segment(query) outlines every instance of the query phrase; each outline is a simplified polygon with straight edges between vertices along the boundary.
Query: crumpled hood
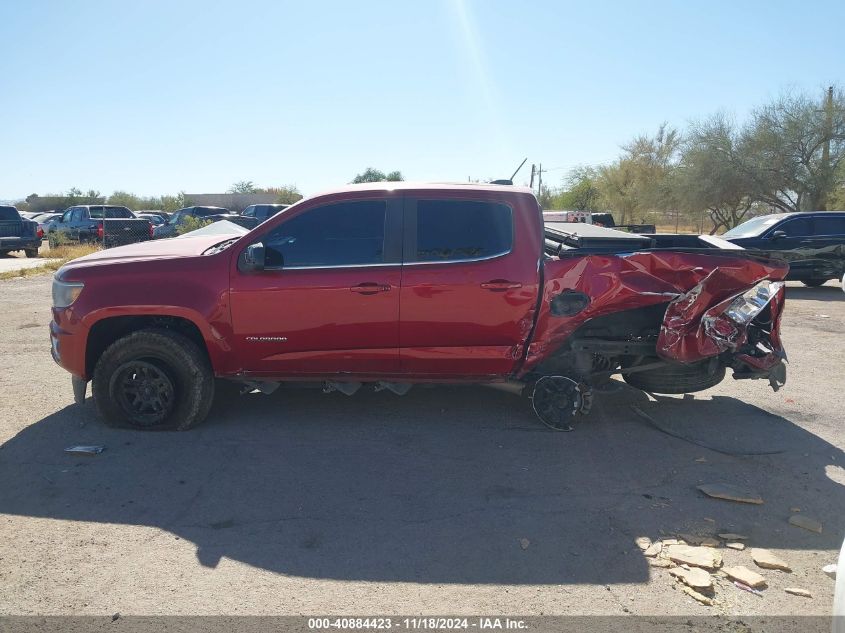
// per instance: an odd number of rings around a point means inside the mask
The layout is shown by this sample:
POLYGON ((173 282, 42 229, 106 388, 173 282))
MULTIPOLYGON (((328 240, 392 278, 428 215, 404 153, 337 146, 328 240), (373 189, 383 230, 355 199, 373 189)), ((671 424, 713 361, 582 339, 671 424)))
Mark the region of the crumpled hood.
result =
POLYGON ((71 261, 62 268, 68 270, 97 265, 197 256, 216 244, 231 238, 241 237, 240 233, 233 234, 188 236, 144 242, 102 250, 71 261))

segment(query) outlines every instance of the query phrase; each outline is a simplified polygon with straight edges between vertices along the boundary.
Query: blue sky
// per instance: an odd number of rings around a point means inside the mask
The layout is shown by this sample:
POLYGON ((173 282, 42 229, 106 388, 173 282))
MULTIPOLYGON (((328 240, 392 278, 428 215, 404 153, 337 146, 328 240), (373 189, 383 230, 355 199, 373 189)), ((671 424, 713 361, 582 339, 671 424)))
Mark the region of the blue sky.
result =
POLYGON ((368 166, 400 171, 412 180, 455 180, 508 176, 524 157, 554 170, 544 176, 555 185, 575 165, 611 162, 632 135, 654 131, 663 120, 679 125, 721 109, 743 119, 751 108, 788 88, 819 92, 830 83, 843 84, 845 3, 838 1, 603 2, 430 0, 373 2, 156 0, 142 2, 1 0, 0 5, 0 199, 79 188, 151 194, 224 191, 236 180, 251 180, 262 187, 295 184, 306 194, 344 183, 368 166))

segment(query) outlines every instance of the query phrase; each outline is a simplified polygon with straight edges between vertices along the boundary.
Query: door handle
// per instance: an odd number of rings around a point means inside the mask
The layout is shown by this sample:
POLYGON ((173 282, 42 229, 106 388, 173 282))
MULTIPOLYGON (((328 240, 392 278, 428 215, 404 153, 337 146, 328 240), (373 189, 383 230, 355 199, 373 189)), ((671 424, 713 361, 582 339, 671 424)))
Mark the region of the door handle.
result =
POLYGON ((391 288, 391 286, 386 284, 379 284, 371 282, 367 282, 354 286, 350 287, 349 290, 360 294, 370 295, 382 292, 388 292, 391 288))
POLYGON ((505 280, 492 280, 492 281, 481 283, 481 288, 494 291, 501 291, 509 289, 515 289, 523 287, 520 282, 513 282, 505 280))

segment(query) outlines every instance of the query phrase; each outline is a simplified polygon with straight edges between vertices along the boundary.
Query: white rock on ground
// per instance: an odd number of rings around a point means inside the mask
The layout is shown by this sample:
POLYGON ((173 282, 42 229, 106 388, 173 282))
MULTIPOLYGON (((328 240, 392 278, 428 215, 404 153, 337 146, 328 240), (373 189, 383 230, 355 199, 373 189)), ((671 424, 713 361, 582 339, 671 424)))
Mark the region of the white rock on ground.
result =
POLYGON ((727 567, 722 570, 730 579, 735 580, 753 588, 762 588, 767 586, 766 579, 761 575, 743 566, 735 566, 733 567, 727 567))
POLYGON ((787 563, 767 549, 759 548, 753 548, 751 551, 751 558, 757 566, 766 569, 773 569, 788 572, 792 571, 790 567, 787 563))
POLYGON ((714 570, 721 566, 722 562, 721 554, 713 548, 705 547, 697 547, 685 545, 673 545, 668 548, 668 557, 676 563, 689 565, 714 570))

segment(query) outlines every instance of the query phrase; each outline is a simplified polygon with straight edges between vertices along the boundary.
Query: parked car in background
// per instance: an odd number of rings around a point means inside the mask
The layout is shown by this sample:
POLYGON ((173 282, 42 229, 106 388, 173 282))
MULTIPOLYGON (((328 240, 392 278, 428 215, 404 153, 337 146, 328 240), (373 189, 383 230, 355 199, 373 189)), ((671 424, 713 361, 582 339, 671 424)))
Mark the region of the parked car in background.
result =
POLYGON ((179 235, 179 227, 185 224, 188 218, 192 218, 205 221, 214 222, 222 220, 227 220, 248 228, 252 228, 258 224, 254 219, 245 217, 234 213, 225 208, 209 206, 193 206, 180 209, 173 214, 166 224, 155 227, 153 234, 154 239, 173 237, 179 235))
POLYGON ((28 258, 36 258, 43 239, 38 234, 38 223, 22 217, 15 206, 0 206, 0 255, 5 255, 14 251, 23 251, 28 258))
POLYGON ((245 208, 241 215, 245 217, 254 218, 257 220, 256 225, 266 221, 267 219, 289 207, 291 205, 285 204, 257 204, 255 205, 251 205, 245 208))
POLYGON ((164 224, 168 221, 160 215, 151 213, 136 212, 136 217, 146 219, 152 223, 154 228, 164 224))
POLYGON ((840 279, 845 273, 845 212, 814 212, 787 213, 758 216, 725 233, 722 237, 746 249, 760 251, 770 256, 784 259, 791 265, 786 279, 800 281, 811 287, 819 286, 832 279, 840 279))
POLYGON ((38 227, 39 237, 43 238, 44 236, 48 234, 50 227, 62 217, 62 213, 47 212, 38 214, 32 220, 38 223, 38 227))
POLYGON ((137 218, 127 207, 110 205, 80 205, 67 208, 60 219, 51 224, 48 234, 48 242, 52 248, 62 241, 89 243, 101 242, 106 248, 152 239, 153 225, 149 220, 137 218))
POLYGON ((347 187, 302 201, 248 232, 203 229, 180 237, 88 255, 64 265, 54 276, 51 334, 53 359, 70 372, 76 401, 82 403, 91 378, 96 408, 107 423, 145 429, 187 429, 203 420, 211 405, 217 376, 269 393, 282 381, 321 381, 325 390, 351 395, 367 382, 373 390, 405 394, 413 383, 483 383, 526 395, 541 422, 556 430, 571 430, 572 417, 589 412, 592 388, 619 372, 631 386, 652 393, 689 393, 713 387, 732 369, 734 379, 766 379, 776 391, 785 382, 784 352, 779 334, 787 266, 738 249, 654 249, 650 238, 586 224, 544 224, 537 200, 529 188, 493 185, 370 184, 347 187))

